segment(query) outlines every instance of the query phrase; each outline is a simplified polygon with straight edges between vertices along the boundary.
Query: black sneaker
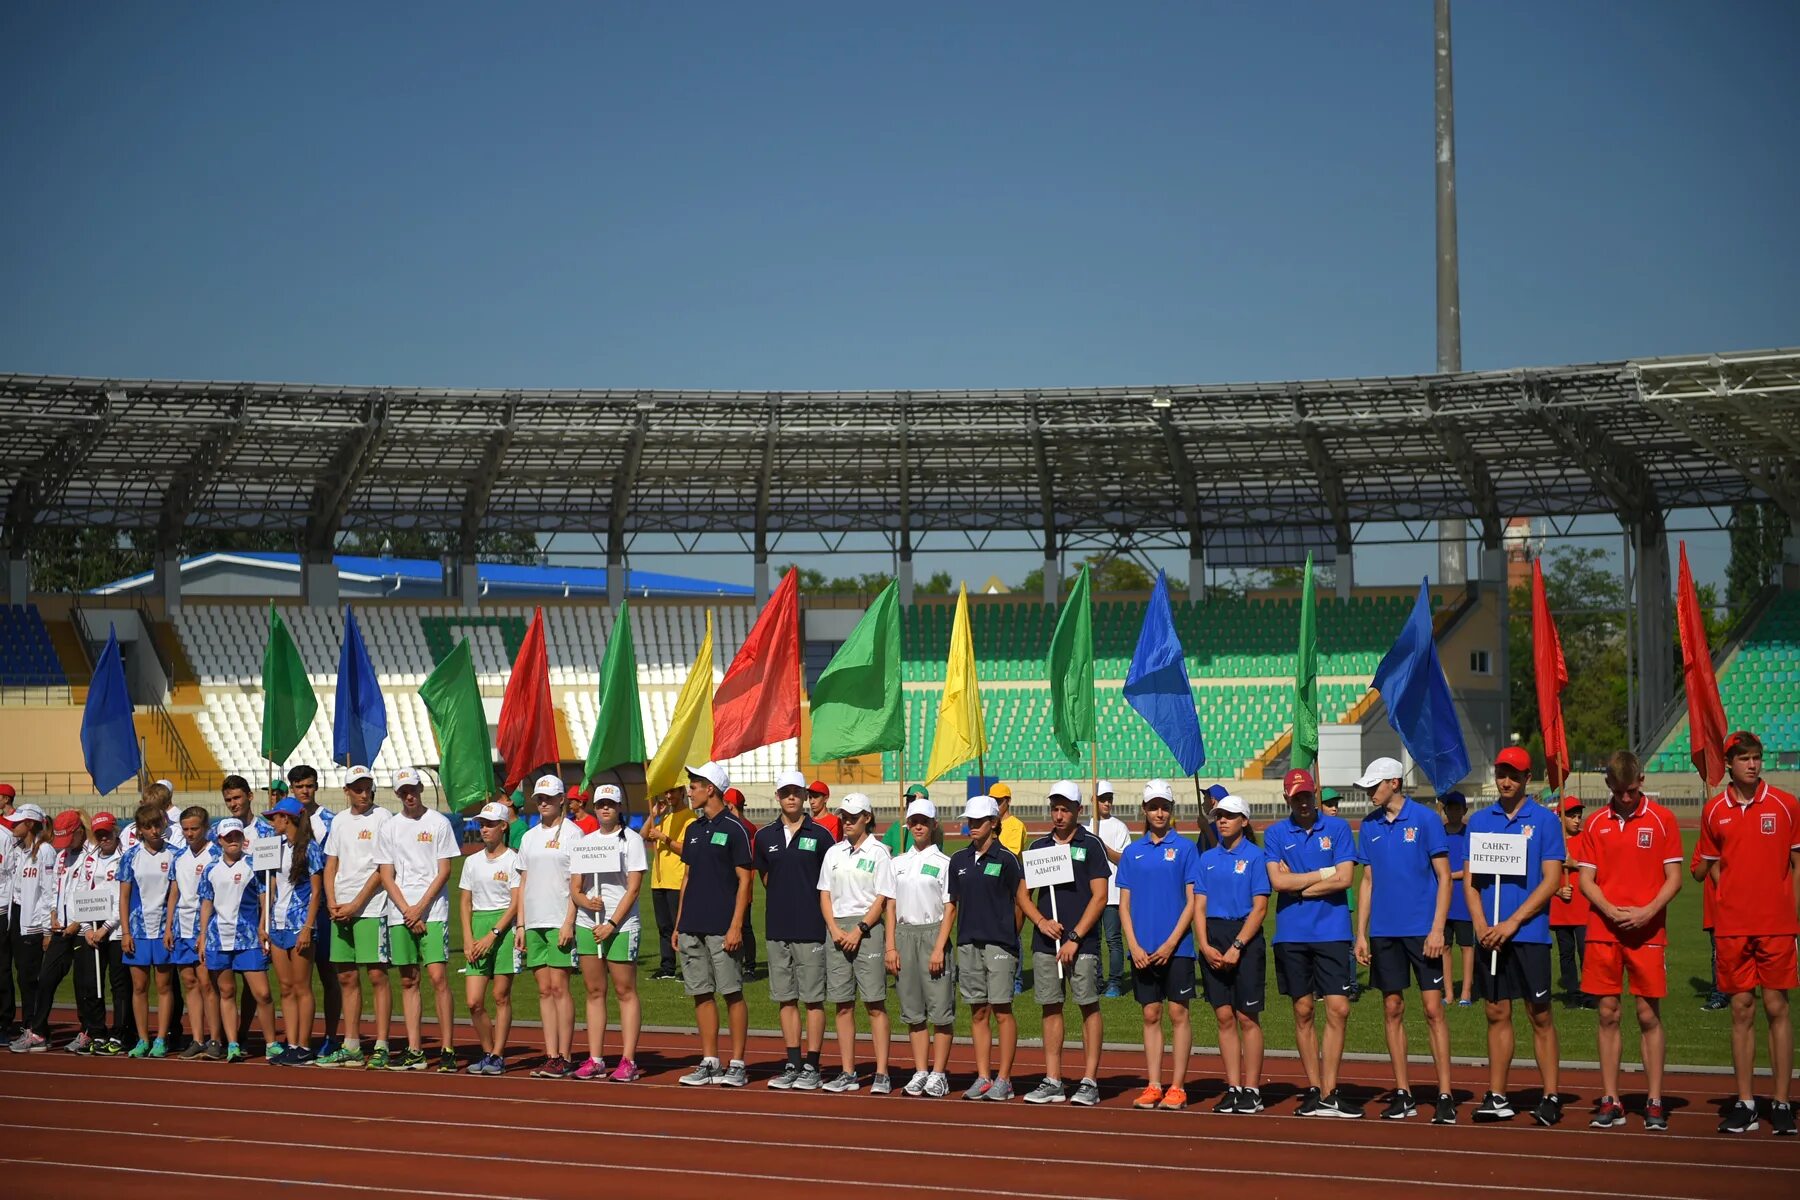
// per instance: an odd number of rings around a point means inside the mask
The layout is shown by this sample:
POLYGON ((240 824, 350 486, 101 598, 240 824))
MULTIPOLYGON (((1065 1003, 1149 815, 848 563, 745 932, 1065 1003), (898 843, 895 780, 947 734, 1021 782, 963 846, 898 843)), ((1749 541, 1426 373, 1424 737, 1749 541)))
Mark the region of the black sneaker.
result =
POLYGON ((1728 1009, 1730 1005, 1729 999, 1721 993, 1715 992, 1708 996, 1701 1006, 1702 1011, 1713 1012, 1728 1009))
POLYGON ((1408 1091, 1398 1090, 1391 1095, 1388 1105, 1380 1115, 1382 1119, 1393 1120, 1403 1120, 1414 1116, 1417 1111, 1416 1104, 1408 1091))
POLYGON ((666 969, 660 969, 653 975, 653 979, 660 980, 675 980, 681 978, 677 971, 666 969))
POLYGON ((1435 1125, 1453 1125, 1457 1123, 1457 1102, 1453 1094, 1447 1093, 1441 1093, 1437 1098, 1431 1123, 1435 1125))
POLYGON ((1589 1127, 1601 1129, 1623 1126, 1626 1122, 1626 1114, 1624 1108, 1614 1097, 1608 1096, 1601 1098, 1596 1104, 1589 1127))
POLYGON ((1254 1115, 1263 1111, 1265 1107, 1259 1089, 1247 1087, 1239 1088, 1237 1106, 1236 1111, 1237 1115, 1254 1115))
POLYGON ((1540 1126, 1551 1127, 1559 1123, 1563 1116, 1563 1106, 1560 1097, 1555 1094, 1545 1094, 1532 1113, 1533 1118, 1540 1126))
POLYGON ((1756 1131, 1760 1125, 1754 1104, 1746 1103, 1740 1100, 1735 1102, 1726 1112, 1717 1129, 1720 1133, 1739 1134, 1756 1131))
POLYGON ((1216 1114, 1231 1115, 1238 1112, 1238 1088, 1228 1088, 1211 1110, 1216 1114))
MULTIPOLYGON (((1665 1131, 1669 1128, 1666 1108, 1661 1100, 1652 1098, 1646 1101, 1644 1122, 1646 1130, 1657 1131, 1665 1131)), ((1621 1120, 1623 1115, 1621 1109, 1621 1120)))
POLYGON ((1320 1099, 1316 1116, 1346 1119, 1361 1119, 1365 1115, 1363 1109, 1342 1097, 1340 1088, 1335 1090, 1320 1099))
POLYGON ((1302 1093, 1295 1115, 1304 1117, 1319 1115, 1319 1110, 1321 1099, 1319 1088, 1308 1087, 1302 1093))
POLYGON ((1770 1109, 1770 1121, 1772 1133, 1778 1136, 1796 1136, 1796 1123, 1791 1103, 1783 1102, 1772 1102, 1770 1109))
POLYGON ((1473 1114, 1476 1123, 1496 1122, 1510 1120, 1514 1117, 1515 1112, 1505 1095, 1488 1092, 1473 1114))

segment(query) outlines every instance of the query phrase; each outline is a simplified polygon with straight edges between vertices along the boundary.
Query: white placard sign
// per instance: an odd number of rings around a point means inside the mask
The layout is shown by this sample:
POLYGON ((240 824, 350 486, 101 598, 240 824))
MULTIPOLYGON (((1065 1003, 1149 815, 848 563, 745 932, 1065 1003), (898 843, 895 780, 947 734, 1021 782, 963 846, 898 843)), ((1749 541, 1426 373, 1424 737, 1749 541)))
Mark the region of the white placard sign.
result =
POLYGON ((1470 837, 1467 869, 1472 874, 1507 876, 1524 876, 1527 872, 1529 838, 1523 834, 1490 834, 1472 833, 1470 837))
POLYGON ((112 920, 116 909, 117 897, 116 890, 110 894, 106 891, 78 890, 71 894, 69 901, 71 915, 74 920, 81 923, 100 923, 112 920))
POLYGON ((278 834, 253 838, 251 846, 252 869, 260 872, 278 870, 281 866, 282 850, 285 839, 278 834))
POLYGON ((622 847, 620 839, 610 838, 603 841, 589 841, 585 839, 574 846, 570 852, 570 869, 572 875, 601 874, 618 873, 622 867, 622 847))
POLYGON ((1073 864, 1069 847, 1064 845, 1053 845, 1037 849, 1027 850, 1022 857, 1026 886, 1033 888, 1074 882, 1073 864))

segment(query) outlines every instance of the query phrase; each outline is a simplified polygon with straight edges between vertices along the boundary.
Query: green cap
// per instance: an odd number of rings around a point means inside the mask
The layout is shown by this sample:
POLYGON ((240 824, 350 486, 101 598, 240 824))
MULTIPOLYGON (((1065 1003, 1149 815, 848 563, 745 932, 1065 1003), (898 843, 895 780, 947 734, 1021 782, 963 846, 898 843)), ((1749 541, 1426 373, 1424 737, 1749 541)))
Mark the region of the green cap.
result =
POLYGON ((927 799, 931 798, 929 792, 925 785, 916 783, 908 786, 905 796, 927 799))
POLYGON ((1341 797, 1335 790, 1327 788, 1322 790, 1319 795, 1319 799, 1321 803, 1328 801, 1341 801, 1341 797))
POLYGON ((272 793, 287 793, 289 790, 289 786, 286 780, 278 777, 271 780, 266 790, 272 793))

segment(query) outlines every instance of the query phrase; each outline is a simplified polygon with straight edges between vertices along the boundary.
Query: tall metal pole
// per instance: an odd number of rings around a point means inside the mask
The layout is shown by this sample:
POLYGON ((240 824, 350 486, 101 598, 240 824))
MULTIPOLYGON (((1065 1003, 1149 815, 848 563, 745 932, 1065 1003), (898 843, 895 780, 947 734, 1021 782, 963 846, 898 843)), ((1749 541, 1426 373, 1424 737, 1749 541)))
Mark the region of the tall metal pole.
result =
MULTIPOLYGON (((1442 374, 1462 371, 1454 142, 1453 83, 1449 0, 1434 0, 1435 31, 1434 44, 1435 102, 1434 140, 1436 216, 1436 370, 1442 374)), ((1438 523, 1439 551, 1438 582, 1460 585, 1468 580, 1466 521, 1446 518, 1438 523)))

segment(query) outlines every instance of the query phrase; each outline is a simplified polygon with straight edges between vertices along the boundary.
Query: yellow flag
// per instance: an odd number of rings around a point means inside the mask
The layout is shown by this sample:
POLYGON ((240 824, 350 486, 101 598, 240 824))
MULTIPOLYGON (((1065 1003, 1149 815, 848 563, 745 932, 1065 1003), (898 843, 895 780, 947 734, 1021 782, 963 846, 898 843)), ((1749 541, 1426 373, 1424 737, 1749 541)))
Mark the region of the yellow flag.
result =
POLYGON ((954 619, 945 682, 925 783, 933 782, 953 768, 985 755, 987 748, 965 584, 961 589, 954 619))
POLYGON ((677 700, 670 726, 646 769, 646 791, 653 798, 668 789, 686 784, 686 766, 703 760, 708 756, 713 739, 712 717, 713 679, 713 613, 708 609, 705 638, 677 700), (690 752, 698 752, 699 759, 689 759, 690 752))

